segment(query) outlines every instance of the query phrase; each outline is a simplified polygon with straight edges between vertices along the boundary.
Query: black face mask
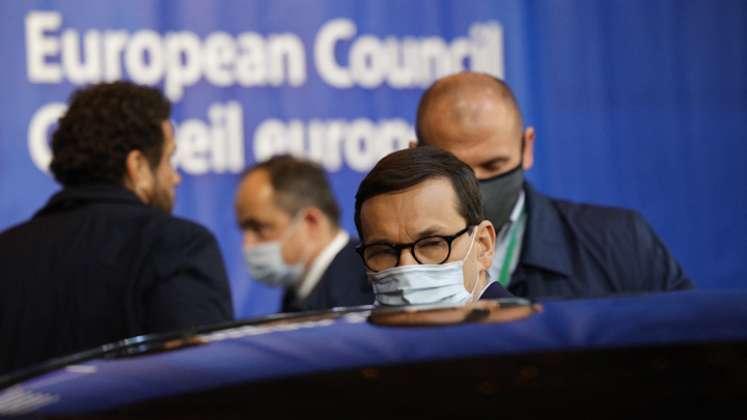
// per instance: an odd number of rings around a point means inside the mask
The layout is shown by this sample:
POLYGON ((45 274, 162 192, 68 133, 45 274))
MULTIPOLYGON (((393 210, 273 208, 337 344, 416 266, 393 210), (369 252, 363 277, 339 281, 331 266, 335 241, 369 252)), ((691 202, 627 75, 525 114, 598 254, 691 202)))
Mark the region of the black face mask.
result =
POLYGON ((517 167, 508 172, 487 179, 479 180, 479 186, 482 198, 484 212, 487 219, 494 225, 496 232, 500 231, 501 227, 509 221, 511 213, 519 197, 524 182, 522 162, 520 162, 517 167))
POLYGON ((520 156, 521 158, 519 164, 513 169, 507 172, 490 178, 479 180, 479 186, 482 198, 483 207, 486 218, 491 221, 498 234, 502 226, 508 223, 512 211, 518 199, 524 182, 523 171, 523 159, 525 143, 523 135, 521 141, 520 156))

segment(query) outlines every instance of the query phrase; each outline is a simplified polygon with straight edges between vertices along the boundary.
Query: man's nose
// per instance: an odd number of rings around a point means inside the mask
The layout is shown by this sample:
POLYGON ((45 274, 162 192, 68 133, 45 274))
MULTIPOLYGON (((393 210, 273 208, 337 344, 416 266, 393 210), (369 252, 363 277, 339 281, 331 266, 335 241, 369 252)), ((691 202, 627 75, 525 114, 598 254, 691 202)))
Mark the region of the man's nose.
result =
POLYGON ((411 248, 403 248, 400 252, 399 262, 399 266, 419 264, 417 260, 415 259, 411 248))
POLYGON ((243 243, 244 247, 252 247, 258 245, 260 241, 259 241, 258 237, 255 233, 250 230, 247 230, 243 232, 243 243))

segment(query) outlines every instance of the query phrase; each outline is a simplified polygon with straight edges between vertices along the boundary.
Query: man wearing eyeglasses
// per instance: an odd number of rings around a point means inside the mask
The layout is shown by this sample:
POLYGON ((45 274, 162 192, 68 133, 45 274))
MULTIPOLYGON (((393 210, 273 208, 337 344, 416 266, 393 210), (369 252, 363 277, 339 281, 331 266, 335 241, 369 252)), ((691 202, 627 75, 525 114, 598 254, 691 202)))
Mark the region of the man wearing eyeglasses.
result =
POLYGON ((491 266, 494 254, 495 231, 491 222, 484 218, 478 185, 471 168, 447 152, 433 147, 420 147, 395 152, 383 158, 362 181, 356 194, 355 209, 355 221, 362 243, 358 250, 366 266, 378 306, 395 306, 433 304, 462 304, 489 297, 494 298, 511 296, 497 283, 488 284, 487 270, 491 266))
POLYGON ((417 125, 418 145, 430 145, 449 151, 472 168, 479 181, 485 214, 497 231, 496 256, 489 271, 491 281, 497 281, 517 296, 534 298, 557 297, 591 297, 622 293, 681 290, 691 288, 693 284, 653 230, 638 213, 629 210, 576 203, 550 198, 537 191, 524 181, 524 172, 533 166, 535 133, 532 127, 525 127, 516 99, 506 83, 487 74, 464 72, 437 80, 423 95, 418 106, 417 125))

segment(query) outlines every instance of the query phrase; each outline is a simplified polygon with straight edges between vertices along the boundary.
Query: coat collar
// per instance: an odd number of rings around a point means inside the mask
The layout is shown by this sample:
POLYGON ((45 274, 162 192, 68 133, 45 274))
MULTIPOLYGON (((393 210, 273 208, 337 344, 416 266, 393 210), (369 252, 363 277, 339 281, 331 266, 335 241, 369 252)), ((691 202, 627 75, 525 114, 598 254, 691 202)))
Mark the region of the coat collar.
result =
POLYGON ((33 217, 36 218, 62 211, 70 210, 84 206, 94 202, 98 203, 103 202, 115 202, 125 204, 145 206, 134 193, 123 187, 119 186, 97 185, 88 185, 65 188, 53 195, 48 201, 33 217))
POLYGON ((571 241, 564 229, 564 223, 549 197, 536 191, 530 184, 525 182, 527 224, 524 237, 520 263, 560 274, 567 277, 571 275, 572 267, 568 245, 571 241))

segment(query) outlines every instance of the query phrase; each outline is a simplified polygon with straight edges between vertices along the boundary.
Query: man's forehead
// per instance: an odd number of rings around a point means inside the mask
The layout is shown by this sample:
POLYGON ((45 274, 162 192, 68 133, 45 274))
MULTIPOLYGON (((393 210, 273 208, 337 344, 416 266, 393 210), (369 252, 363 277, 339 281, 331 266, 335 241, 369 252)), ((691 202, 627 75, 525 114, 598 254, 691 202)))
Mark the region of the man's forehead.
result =
POLYGON ((448 151, 464 161, 470 154, 481 155, 488 153, 505 153, 520 146, 521 128, 514 120, 498 110, 491 110, 485 110, 468 118, 441 118, 427 119, 428 125, 425 131, 429 144, 448 151))
POLYGON ((256 207, 263 207, 274 204, 274 191, 271 184, 269 175, 264 169, 257 169, 247 174, 240 182, 236 198, 237 207, 245 207, 248 209, 256 207))

